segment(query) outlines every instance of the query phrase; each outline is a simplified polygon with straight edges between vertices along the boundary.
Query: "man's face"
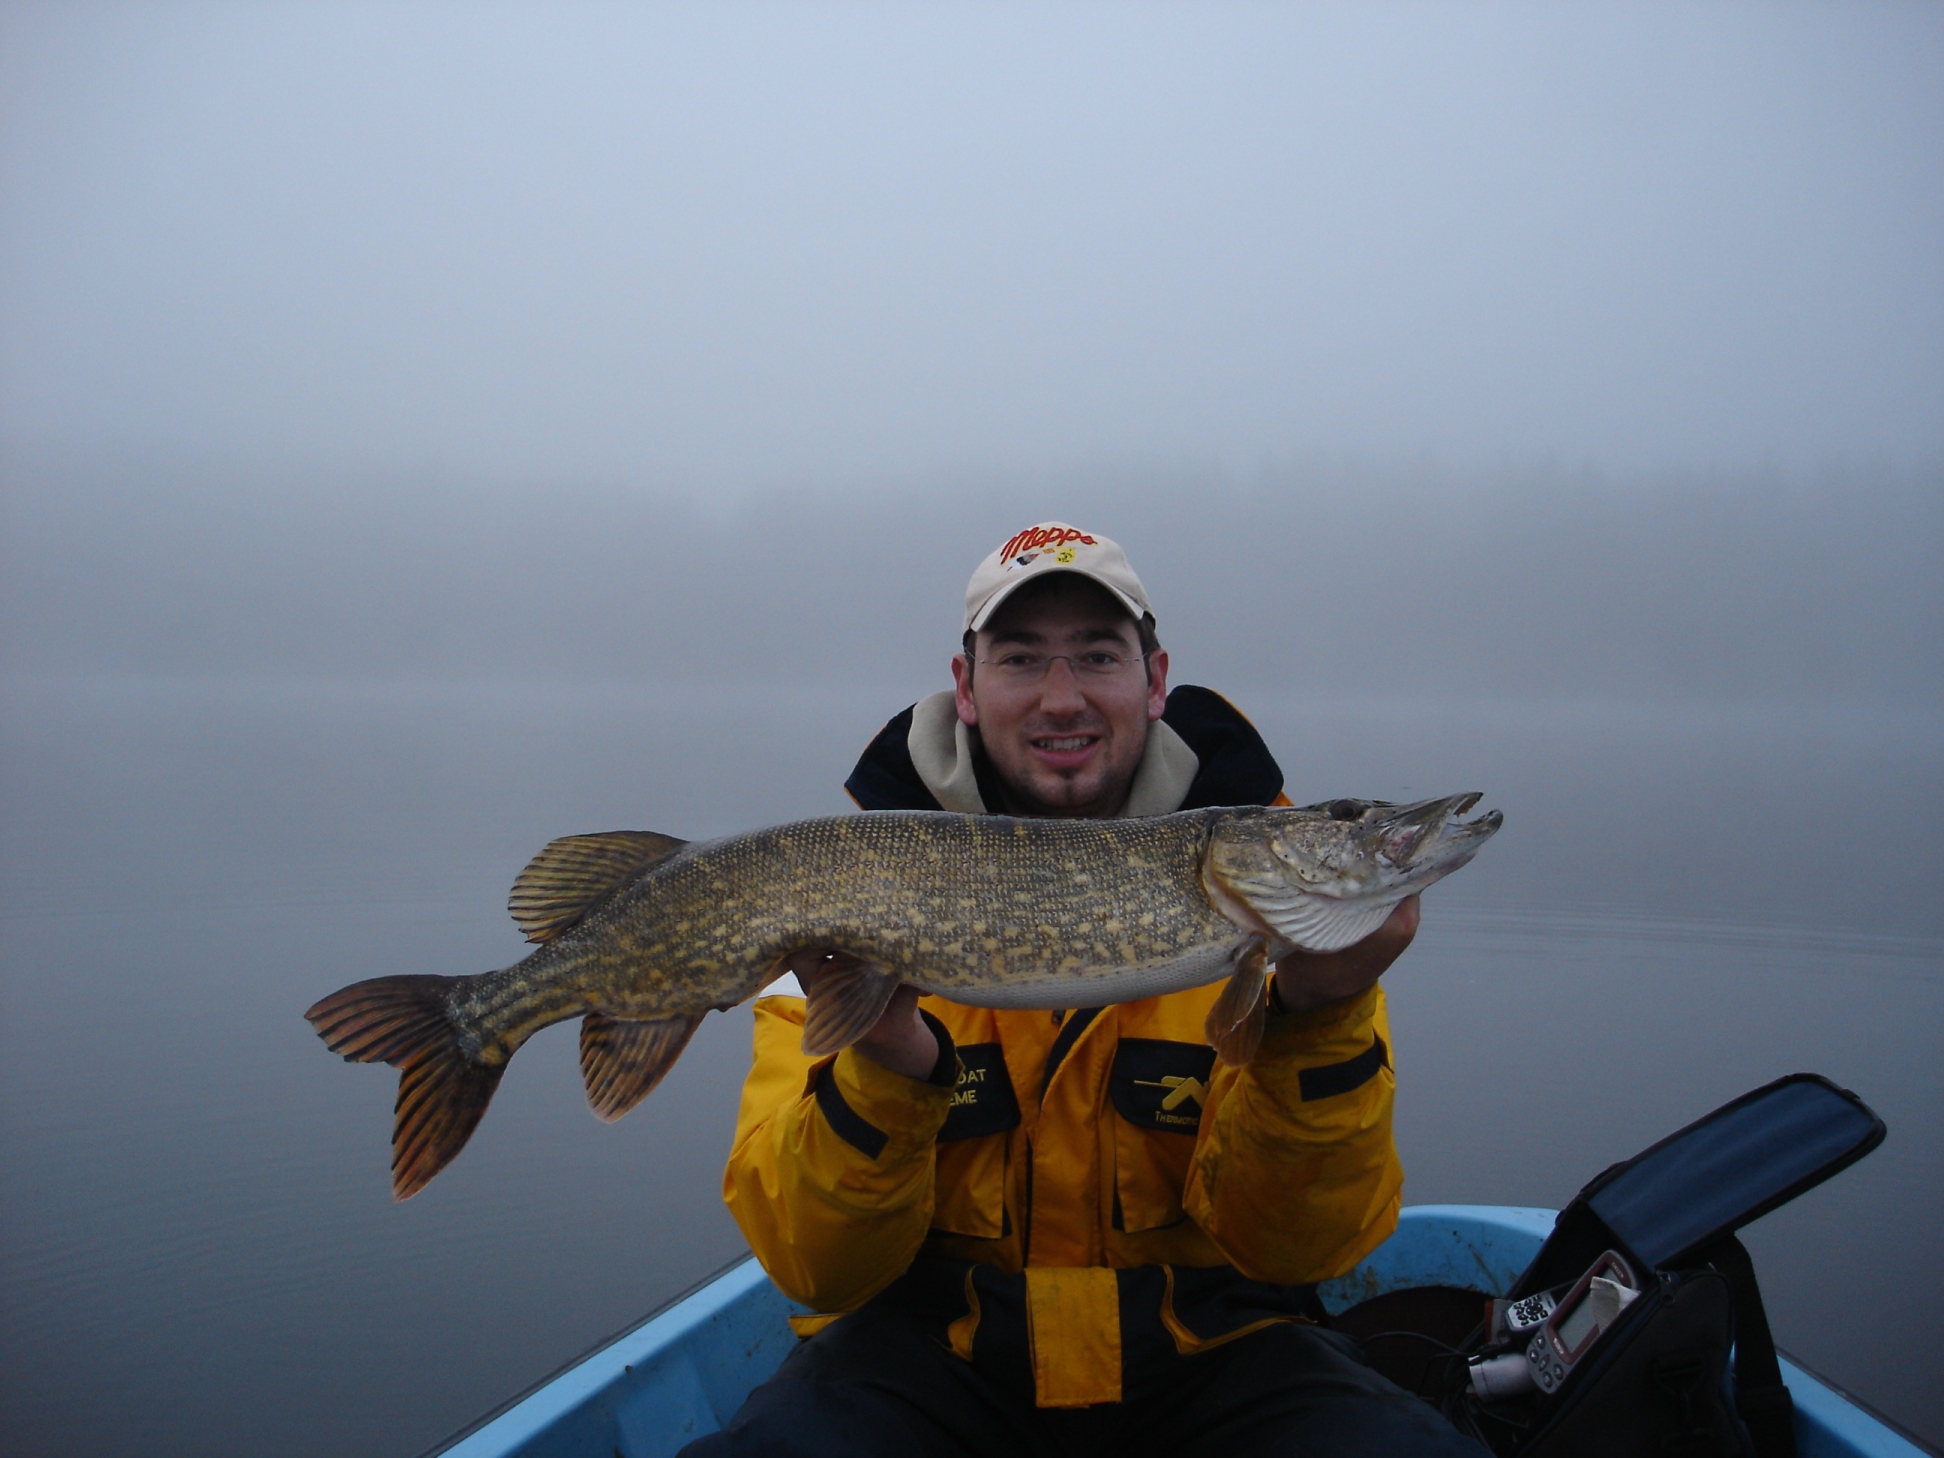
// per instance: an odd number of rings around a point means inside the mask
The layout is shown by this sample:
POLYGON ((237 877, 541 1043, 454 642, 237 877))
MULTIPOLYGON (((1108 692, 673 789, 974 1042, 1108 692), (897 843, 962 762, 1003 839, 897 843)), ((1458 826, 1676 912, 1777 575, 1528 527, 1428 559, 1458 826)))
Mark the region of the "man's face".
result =
MULTIPOLYGON (((1018 682, 983 662, 974 667, 962 653, 952 660, 960 720, 978 728, 988 758, 1008 791, 1014 813, 1098 818, 1120 811, 1145 748, 1148 724, 1161 717, 1165 705, 1167 654, 1159 649, 1149 657, 1146 674, 1137 662, 1113 676, 1076 675, 1067 658, 1054 659, 1038 681, 1018 682)), ((1007 601, 975 638, 976 657, 990 661, 1010 651, 1042 655, 1073 655, 1103 651, 1138 660, 1140 652, 1137 625, 1109 594, 1084 578, 1062 573, 1043 588, 1020 592, 1007 601)))

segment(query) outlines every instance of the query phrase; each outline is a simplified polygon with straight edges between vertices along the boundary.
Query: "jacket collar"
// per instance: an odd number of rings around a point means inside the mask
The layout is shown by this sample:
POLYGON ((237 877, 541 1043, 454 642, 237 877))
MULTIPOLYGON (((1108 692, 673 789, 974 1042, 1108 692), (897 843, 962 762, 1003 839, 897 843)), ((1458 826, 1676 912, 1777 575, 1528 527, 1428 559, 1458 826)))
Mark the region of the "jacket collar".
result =
MULTIPOLYGON (((1282 790, 1283 775, 1255 728, 1227 700, 1207 689, 1185 684, 1170 693, 1162 720, 1152 725, 1124 815, 1147 816, 1215 805, 1272 803, 1282 790)), ((999 799, 989 764, 971 732, 958 720, 951 691, 943 689, 896 715, 869 745, 844 786, 861 809, 912 809, 986 813, 999 799)))

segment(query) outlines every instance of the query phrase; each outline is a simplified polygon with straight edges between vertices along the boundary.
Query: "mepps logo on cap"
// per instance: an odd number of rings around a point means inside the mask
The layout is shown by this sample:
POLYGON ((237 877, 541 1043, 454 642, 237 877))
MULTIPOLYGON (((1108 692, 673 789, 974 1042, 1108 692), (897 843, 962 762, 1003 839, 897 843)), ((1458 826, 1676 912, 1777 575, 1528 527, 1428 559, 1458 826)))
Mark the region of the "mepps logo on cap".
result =
POLYGON ((1144 588, 1119 545, 1106 537, 1088 533, 1064 522, 1042 522, 1013 535, 977 567, 967 586, 965 627, 973 632, 982 628, 1005 599, 1028 580, 1054 572, 1078 573, 1106 587, 1136 619, 1152 613, 1144 588))

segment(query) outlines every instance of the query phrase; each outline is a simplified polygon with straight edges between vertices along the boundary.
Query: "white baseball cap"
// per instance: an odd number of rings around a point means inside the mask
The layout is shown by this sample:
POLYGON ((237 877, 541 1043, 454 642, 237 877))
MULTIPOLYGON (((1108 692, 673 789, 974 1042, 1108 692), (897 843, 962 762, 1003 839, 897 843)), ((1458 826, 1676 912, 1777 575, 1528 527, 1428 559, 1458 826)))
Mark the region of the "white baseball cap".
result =
POLYGON ((1108 590, 1138 620, 1153 613, 1144 589, 1120 545, 1104 536, 1084 532, 1063 522, 1051 521, 1032 526, 1014 535, 981 562, 967 586, 965 627, 969 631, 981 630, 1005 599, 1027 582, 1055 573, 1074 573, 1089 578, 1108 590))

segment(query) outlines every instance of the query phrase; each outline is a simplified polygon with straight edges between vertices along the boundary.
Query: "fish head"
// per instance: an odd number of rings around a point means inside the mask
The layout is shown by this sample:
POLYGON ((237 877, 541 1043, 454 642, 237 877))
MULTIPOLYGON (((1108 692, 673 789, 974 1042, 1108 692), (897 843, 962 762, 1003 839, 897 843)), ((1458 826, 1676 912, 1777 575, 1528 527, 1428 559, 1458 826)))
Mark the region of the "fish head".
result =
POLYGON ((1476 806, 1481 794, 1471 792, 1401 805, 1357 800, 1335 800, 1295 819, 1269 821, 1268 848, 1291 883, 1320 895, 1344 898, 1362 895, 1415 892, 1464 865, 1502 824, 1502 816, 1496 809, 1468 822, 1459 818, 1476 806))
POLYGON ((1227 916, 1297 946, 1321 951, 1348 944, 1357 928, 1373 929, 1396 903, 1464 865, 1503 823, 1497 810, 1468 821, 1459 819, 1482 798, 1474 792, 1401 805, 1359 800, 1339 800, 1300 809, 1266 809, 1220 821, 1212 830, 1204 877, 1212 902, 1227 916))

